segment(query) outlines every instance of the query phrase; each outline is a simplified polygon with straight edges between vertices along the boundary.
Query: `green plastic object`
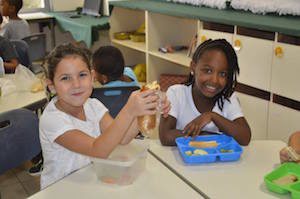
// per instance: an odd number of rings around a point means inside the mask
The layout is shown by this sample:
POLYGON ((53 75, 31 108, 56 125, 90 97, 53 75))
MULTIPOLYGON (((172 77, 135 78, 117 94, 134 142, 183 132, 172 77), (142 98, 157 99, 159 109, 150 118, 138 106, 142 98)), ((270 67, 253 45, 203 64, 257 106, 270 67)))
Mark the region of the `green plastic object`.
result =
POLYGON ((278 168, 274 170, 268 174, 264 177, 264 180, 268 189, 271 191, 281 194, 286 194, 290 192, 292 197, 292 199, 299 199, 300 197, 300 164, 298 164, 290 162, 291 163, 285 163, 283 164, 278 168), (289 184, 283 185, 279 185, 273 182, 275 180, 282 177, 286 176, 289 175, 293 175, 297 176, 298 181, 289 184))

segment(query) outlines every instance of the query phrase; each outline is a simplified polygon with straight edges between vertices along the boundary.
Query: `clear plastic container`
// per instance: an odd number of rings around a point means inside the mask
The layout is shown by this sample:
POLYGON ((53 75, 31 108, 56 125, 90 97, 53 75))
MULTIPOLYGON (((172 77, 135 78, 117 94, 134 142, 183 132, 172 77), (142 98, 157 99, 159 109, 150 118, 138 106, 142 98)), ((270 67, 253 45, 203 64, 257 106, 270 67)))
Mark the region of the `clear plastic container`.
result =
POLYGON ((104 183, 107 184, 119 186, 128 185, 132 184, 137 177, 145 170, 145 165, 147 154, 147 150, 149 147, 149 142, 146 140, 133 140, 127 145, 119 145, 110 155, 107 159, 91 158, 93 165, 94 170, 96 173, 99 180, 104 183))

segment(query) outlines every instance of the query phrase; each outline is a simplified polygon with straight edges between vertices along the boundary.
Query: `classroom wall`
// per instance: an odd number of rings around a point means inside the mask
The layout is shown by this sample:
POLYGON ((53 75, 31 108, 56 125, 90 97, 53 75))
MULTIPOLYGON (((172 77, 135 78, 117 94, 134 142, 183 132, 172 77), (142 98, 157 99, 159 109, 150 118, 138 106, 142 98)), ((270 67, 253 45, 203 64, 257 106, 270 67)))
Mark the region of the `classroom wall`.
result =
POLYGON ((65 11, 74 10, 78 7, 82 7, 84 0, 52 0, 52 11, 65 11))

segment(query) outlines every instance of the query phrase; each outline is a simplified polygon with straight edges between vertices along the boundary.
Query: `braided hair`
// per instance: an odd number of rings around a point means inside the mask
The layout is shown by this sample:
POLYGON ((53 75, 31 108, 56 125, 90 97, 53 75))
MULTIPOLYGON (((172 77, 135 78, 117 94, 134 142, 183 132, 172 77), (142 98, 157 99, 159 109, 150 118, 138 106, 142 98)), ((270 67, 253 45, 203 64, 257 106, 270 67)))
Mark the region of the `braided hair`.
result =
MULTIPOLYGON (((196 65, 206 51, 213 50, 219 50, 223 52, 227 58, 228 68, 227 82, 224 89, 219 93, 215 96, 213 98, 215 104, 217 102, 218 106, 221 110, 223 109, 224 101, 225 100, 229 100, 230 97, 234 91, 235 88, 237 84, 237 76, 239 73, 239 69, 237 57, 236 53, 231 44, 224 39, 217 39, 215 40, 209 39, 199 45, 193 55, 192 60, 196 65)), ((188 85, 194 84, 195 80, 194 76, 190 73, 187 84, 188 85)))

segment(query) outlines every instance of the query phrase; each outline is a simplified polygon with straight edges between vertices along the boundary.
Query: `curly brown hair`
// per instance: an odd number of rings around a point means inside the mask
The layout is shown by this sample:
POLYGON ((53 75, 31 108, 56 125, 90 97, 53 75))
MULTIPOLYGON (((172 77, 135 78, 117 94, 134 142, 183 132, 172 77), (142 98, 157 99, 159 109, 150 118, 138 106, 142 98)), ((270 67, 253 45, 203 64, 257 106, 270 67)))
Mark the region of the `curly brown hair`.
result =
POLYGON ((88 49, 74 46, 73 44, 69 43, 65 44, 62 44, 58 46, 47 56, 45 64, 46 66, 46 77, 52 81, 53 81, 57 66, 61 60, 62 60, 66 57, 71 56, 80 57, 87 65, 90 71, 91 67, 91 53, 88 49))

